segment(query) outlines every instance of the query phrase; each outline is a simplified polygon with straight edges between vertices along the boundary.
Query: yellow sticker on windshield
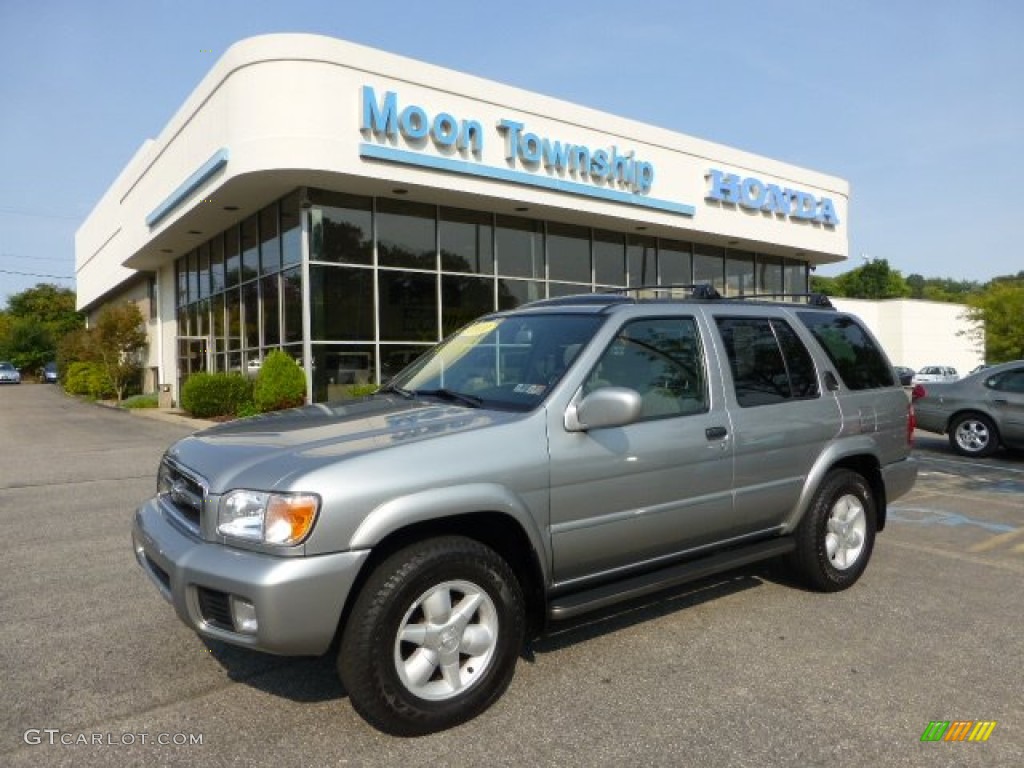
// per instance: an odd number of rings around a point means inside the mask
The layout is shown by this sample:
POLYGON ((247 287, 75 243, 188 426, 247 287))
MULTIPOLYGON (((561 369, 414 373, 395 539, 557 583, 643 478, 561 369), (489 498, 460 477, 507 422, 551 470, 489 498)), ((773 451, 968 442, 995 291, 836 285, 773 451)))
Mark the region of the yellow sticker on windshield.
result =
POLYGON ((478 337, 490 332, 497 327, 497 322, 492 320, 493 321, 482 321, 469 326, 462 331, 460 336, 465 337, 478 337))

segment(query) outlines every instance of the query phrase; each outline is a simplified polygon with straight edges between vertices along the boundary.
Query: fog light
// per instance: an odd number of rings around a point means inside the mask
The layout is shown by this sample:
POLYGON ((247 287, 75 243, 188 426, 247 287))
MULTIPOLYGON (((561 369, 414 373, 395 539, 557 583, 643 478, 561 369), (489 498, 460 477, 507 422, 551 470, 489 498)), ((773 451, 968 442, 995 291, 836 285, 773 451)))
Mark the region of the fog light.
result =
POLYGON ((230 603, 233 622, 236 631, 246 634, 255 635, 257 632, 258 624, 255 607, 251 602, 235 596, 231 596, 230 603))

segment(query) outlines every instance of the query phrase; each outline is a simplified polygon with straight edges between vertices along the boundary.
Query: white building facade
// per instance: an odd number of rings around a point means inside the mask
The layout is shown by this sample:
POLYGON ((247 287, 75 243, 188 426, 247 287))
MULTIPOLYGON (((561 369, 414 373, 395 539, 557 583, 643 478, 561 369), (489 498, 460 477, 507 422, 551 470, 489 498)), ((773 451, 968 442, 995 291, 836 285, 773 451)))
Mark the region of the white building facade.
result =
POLYGON ((951 366, 962 376, 984 361, 984 352, 978 341, 979 324, 967 318, 965 305, 914 299, 893 299, 878 301, 841 298, 833 298, 832 302, 837 308, 857 315, 880 341, 894 365, 906 366, 917 370, 930 365, 951 366))
POLYGON ((252 369, 270 349, 282 348, 305 366, 311 400, 319 401, 346 394, 346 388, 385 380, 424 349, 480 314, 546 297, 647 285, 711 284, 725 295, 806 291, 809 269, 848 258, 848 184, 841 179, 479 78, 330 38, 308 35, 272 35, 242 40, 224 54, 156 139, 145 141, 75 235, 79 308, 92 312, 107 302, 140 295, 149 299, 150 343, 147 388, 164 381, 176 391, 190 371, 252 369))

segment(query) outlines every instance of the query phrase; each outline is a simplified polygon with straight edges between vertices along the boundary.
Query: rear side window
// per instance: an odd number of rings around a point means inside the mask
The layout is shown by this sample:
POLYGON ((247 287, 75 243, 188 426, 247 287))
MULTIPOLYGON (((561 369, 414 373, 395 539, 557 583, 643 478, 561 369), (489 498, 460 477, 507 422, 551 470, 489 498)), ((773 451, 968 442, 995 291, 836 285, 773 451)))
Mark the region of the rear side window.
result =
POLYGON ((855 319, 847 315, 819 312, 797 312, 799 318, 819 342, 833 364, 844 383, 850 390, 865 390, 891 386, 895 384, 893 372, 882 351, 855 319))
POLYGON ((766 318, 737 318, 721 317, 716 320, 730 364, 737 402, 742 408, 817 397, 819 393, 818 381, 811 356, 793 329, 783 320, 766 318))

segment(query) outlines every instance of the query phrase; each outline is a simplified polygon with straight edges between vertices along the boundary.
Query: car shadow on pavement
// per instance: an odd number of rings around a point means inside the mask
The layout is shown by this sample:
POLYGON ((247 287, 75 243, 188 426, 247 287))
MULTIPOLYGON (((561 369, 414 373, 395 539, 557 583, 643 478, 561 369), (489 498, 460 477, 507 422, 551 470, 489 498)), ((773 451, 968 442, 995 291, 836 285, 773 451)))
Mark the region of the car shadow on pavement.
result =
POLYGON ((301 703, 314 703, 346 698, 347 694, 340 682, 336 669, 336 648, 332 648, 321 657, 284 657, 236 647, 214 640, 204 639, 204 643, 213 657, 223 668, 232 681, 247 685, 269 694, 301 703))
POLYGON ((761 586, 767 579, 767 569, 763 563, 751 566, 686 584, 612 606, 606 609, 549 625, 547 634, 526 646, 522 657, 531 662, 535 653, 550 653, 668 615, 728 596, 761 586))

